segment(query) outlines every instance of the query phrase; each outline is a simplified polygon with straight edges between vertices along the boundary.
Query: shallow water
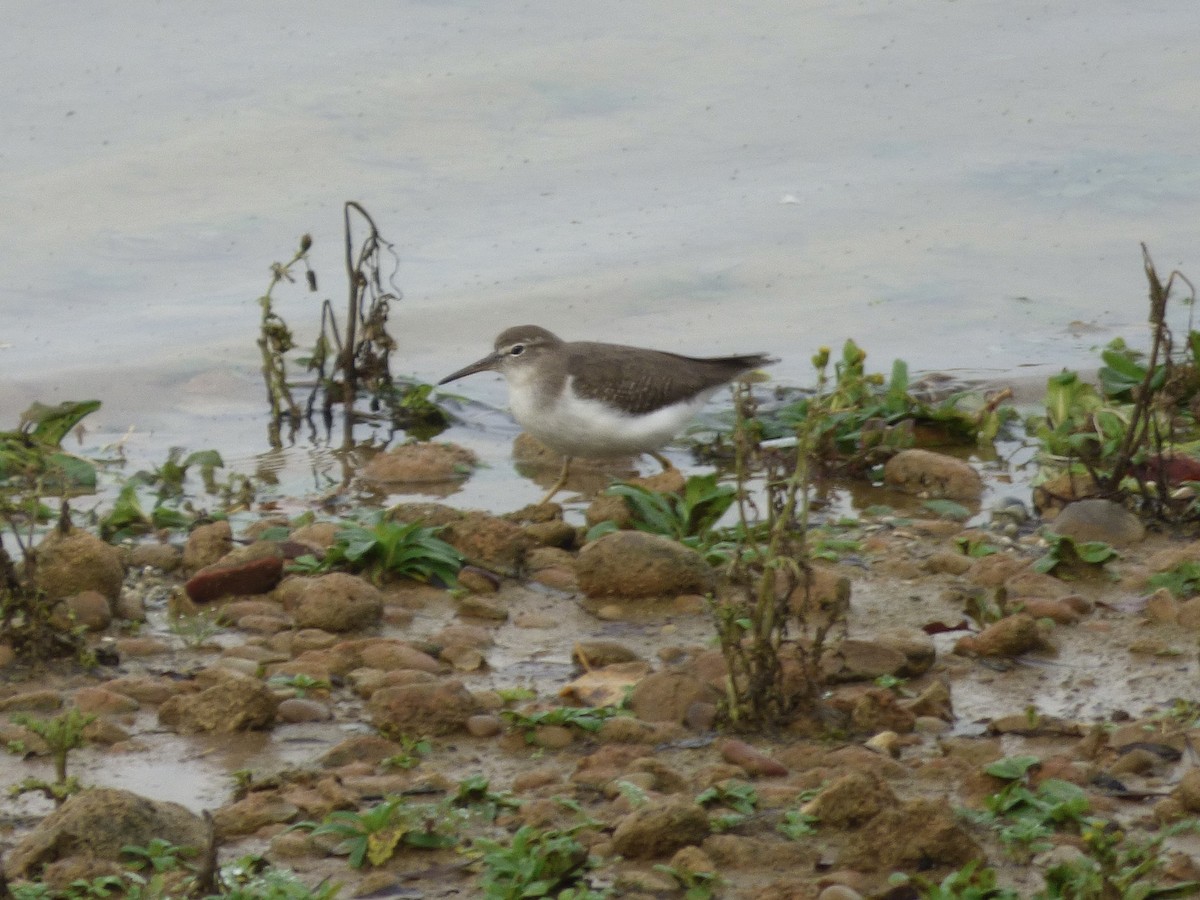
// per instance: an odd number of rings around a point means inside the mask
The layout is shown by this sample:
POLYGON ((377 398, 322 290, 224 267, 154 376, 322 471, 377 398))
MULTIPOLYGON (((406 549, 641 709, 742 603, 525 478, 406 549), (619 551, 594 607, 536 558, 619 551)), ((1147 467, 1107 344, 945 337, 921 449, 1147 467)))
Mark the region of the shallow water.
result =
MULTIPOLYGON (((503 326, 534 320, 568 337, 613 340, 699 354, 767 350, 783 358, 772 374, 787 383, 808 382, 811 352, 854 336, 884 372, 897 355, 919 368, 991 374, 1086 363, 1111 336, 1142 337, 1145 293, 1138 242, 1147 241, 1163 271, 1191 264, 1200 181, 1193 159, 1200 81, 1193 64, 1200 14, 1188 2, 1053 4, 759 2, 733 10, 676 4, 422 3, 208 3, 200 10, 132 0, 106 15, 24 1, 8 5, 9 48, 0 69, 13 90, 1 97, 4 216, 0 217, 0 421, 12 422, 31 400, 103 399, 84 444, 98 446, 124 435, 131 457, 160 461, 169 445, 216 446, 247 469, 266 446, 254 335, 269 262, 288 257, 301 232, 312 231, 323 296, 340 300, 341 202, 363 201, 403 259, 396 280, 406 294, 391 323, 401 348, 395 369, 431 381, 480 356, 503 326)), ((314 338, 316 303, 296 289, 279 306, 303 344, 314 338)), ((459 389, 503 407, 499 379, 477 376, 459 389)))

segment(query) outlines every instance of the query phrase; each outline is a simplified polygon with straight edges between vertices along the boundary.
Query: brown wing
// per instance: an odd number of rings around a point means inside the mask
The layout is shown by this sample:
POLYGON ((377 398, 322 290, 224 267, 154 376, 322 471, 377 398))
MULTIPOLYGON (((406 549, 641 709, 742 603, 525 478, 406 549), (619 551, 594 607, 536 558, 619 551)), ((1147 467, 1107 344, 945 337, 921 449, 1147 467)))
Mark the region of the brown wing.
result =
POLYGON ((707 358, 693 358, 665 352, 586 342, 568 344, 567 374, 573 376, 574 389, 579 396, 619 406, 635 414, 648 413, 731 381, 739 375, 774 361, 768 354, 707 358), (601 369, 619 369, 620 378, 601 377, 601 369))

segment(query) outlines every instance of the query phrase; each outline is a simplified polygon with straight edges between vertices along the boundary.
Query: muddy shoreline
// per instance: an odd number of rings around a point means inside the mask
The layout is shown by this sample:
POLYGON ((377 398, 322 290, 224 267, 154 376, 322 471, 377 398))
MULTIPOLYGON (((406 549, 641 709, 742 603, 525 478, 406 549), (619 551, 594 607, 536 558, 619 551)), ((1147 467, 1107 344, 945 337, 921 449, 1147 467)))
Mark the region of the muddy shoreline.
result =
MULTIPOLYGON (((1147 837, 1196 811, 1186 785, 1200 619, 1188 601, 1153 592, 1147 578, 1200 555, 1200 542, 1154 530, 1096 572, 1056 578, 1030 569, 1046 548, 1035 530, 1002 520, 978 529, 924 515, 918 500, 844 527, 860 548, 821 569, 850 585, 847 658, 828 690, 829 727, 821 734, 807 727, 768 736, 713 731, 719 679, 711 622, 699 586, 653 599, 589 598, 579 589, 580 529, 542 513, 540 522, 419 505, 428 521, 448 520, 473 562, 457 592, 411 582, 385 582, 379 589, 353 576, 306 577, 289 575, 269 590, 196 604, 182 590, 187 579, 278 519, 238 531, 204 525, 184 545, 148 544, 116 551, 123 576, 113 618, 88 639, 115 651, 118 662, 86 671, 62 663, 31 670, 9 663, 0 690, 3 737, 16 752, 0 757, 0 782, 48 776, 49 761, 29 732, 7 720, 20 711, 49 717, 72 705, 96 714, 87 746, 71 755, 71 769, 85 784, 118 788, 214 815, 222 860, 255 851, 313 884, 335 877, 351 896, 386 888, 421 897, 477 896, 481 875, 453 851, 401 848, 378 867, 350 868, 329 842, 291 826, 342 810, 367 810, 388 796, 445 797, 474 775, 514 800, 495 820, 463 826, 472 838, 495 839, 525 825, 570 830, 585 816, 596 824, 578 833, 598 864, 586 882, 628 897, 673 896, 684 871, 711 873, 714 895, 745 898, 892 896, 889 876, 940 877, 978 859, 997 870, 1002 883, 1028 896, 1071 837, 1055 835, 1054 849, 1016 855, 992 830, 954 815, 954 808, 978 809, 1003 783, 982 769, 995 760, 1031 753, 1040 760, 1036 778, 1065 779, 1085 790, 1093 811, 1147 837), (628 693, 630 714, 606 719, 595 732, 564 724, 516 726, 505 710, 529 712, 580 703, 595 686, 628 693), (963 636, 980 637, 969 604, 1002 586, 1010 602, 1006 622, 1024 616, 1034 622, 1025 645, 965 649, 963 636), (755 793, 754 811, 730 827, 723 804, 699 805, 697 795, 745 784, 755 793), (778 826, 801 809, 818 823, 809 835, 789 840, 778 826), (1131 765, 1129 744, 1177 748, 1131 765), (418 736, 430 746, 404 769, 395 763, 418 736), (963 553, 964 542, 986 541, 996 551, 975 559, 963 553), (653 820, 649 808, 683 818, 653 820)), ((9 877, 79 875, 79 861, 29 853, 30 840, 54 806, 29 794, 7 805, 1 834, 9 877)), ((1193 838, 1172 838, 1163 883, 1190 877, 1198 849, 1193 838)), ((331 532, 320 523, 292 530, 283 544, 319 545, 331 532)))

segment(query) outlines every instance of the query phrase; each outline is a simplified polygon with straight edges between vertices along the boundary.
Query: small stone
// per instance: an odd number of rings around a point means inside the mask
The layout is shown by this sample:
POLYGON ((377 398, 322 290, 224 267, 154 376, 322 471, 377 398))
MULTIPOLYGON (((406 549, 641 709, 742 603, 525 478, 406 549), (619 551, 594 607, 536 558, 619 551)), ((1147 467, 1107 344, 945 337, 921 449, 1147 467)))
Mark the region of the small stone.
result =
POLYGON ((393 447, 372 457, 360 474, 364 480, 390 484, 432 484, 466 480, 477 462, 475 454, 466 448, 451 443, 414 442, 393 447))
POLYGON ((313 580, 301 594, 294 615, 297 626, 301 628, 317 628, 330 632, 345 632, 370 627, 380 622, 383 608, 382 596, 378 589, 362 578, 344 573, 334 572, 313 580))
POLYGON ((404 642, 387 639, 369 641, 361 648, 360 657, 363 665, 368 667, 386 671, 413 669, 426 672, 435 673, 444 669, 434 657, 404 642))
POLYGON ((566 550, 570 549, 575 545, 576 533, 575 527, 561 520, 546 521, 525 525, 524 532, 533 542, 544 547, 560 548, 566 550))
POLYGON ((639 807, 619 822, 613 834, 612 843, 615 852, 629 859, 650 859, 667 856, 686 846, 700 844, 709 833, 708 818, 703 809, 691 801, 669 800, 665 802, 639 807))
POLYGON ((129 565, 135 569, 154 568, 166 573, 172 572, 179 568, 182 561, 181 549, 169 544, 155 542, 139 544, 132 548, 129 555, 129 565))
POLYGON ((467 718, 465 724, 467 730, 471 735, 481 738, 493 737, 501 733, 503 729, 503 724, 499 717, 489 714, 477 714, 467 718))
POLYGON ((217 562, 233 549, 231 526, 227 520, 221 520, 216 522, 199 525, 190 533, 183 554, 183 566, 186 572, 194 572, 206 566, 217 562))
POLYGON ((467 595, 458 600, 457 610, 459 616, 485 619, 493 621, 506 621, 509 617, 509 610, 502 602, 489 596, 467 595))
POLYGON ((176 803, 152 800, 124 790, 94 786, 72 796, 42 820, 9 851, 5 861, 9 878, 33 878, 47 866, 71 856, 88 856, 104 859, 118 859, 125 845, 145 846, 160 839, 170 845, 199 852, 207 845, 208 831, 203 819, 176 803))
POLYGON ((372 724, 386 735, 394 736, 416 734, 443 735, 464 729, 467 720, 478 711, 479 704, 459 681, 441 681, 405 684, 380 688, 371 695, 368 706, 372 724))
POLYGON ((743 741, 735 739, 726 739, 719 744, 719 751, 723 759, 742 768, 749 776, 760 776, 782 777, 788 774, 787 767, 743 741))
POLYGON ((715 587, 715 574, 698 552, 662 536, 635 531, 609 533, 584 547, 576 561, 576 576, 581 590, 590 597, 621 597, 625 598, 670 597, 686 593, 706 594, 715 587))
POLYGON ((1200 812, 1200 769, 1190 767, 1185 773, 1178 784, 1172 792, 1172 796, 1190 813, 1200 812))
POLYGON ((899 452, 888 460, 884 468, 884 481, 889 486, 915 495, 964 501, 977 501, 983 493, 983 483, 980 475, 969 463, 951 456, 920 449, 907 449, 899 452))
POLYGON ((291 697, 281 701, 277 711, 277 718, 282 722, 293 723, 329 721, 332 717, 332 713, 327 704, 308 698, 291 697))
POLYGON ((62 708, 64 704, 63 697, 58 691, 46 689, 22 692, 11 696, 0 699, 0 712, 54 712, 62 708))
POLYGON ((283 566, 283 555, 277 543, 266 541, 253 544, 230 552, 216 562, 200 568, 185 584, 186 593, 195 603, 208 602, 225 596, 263 594, 272 590, 281 581, 283 566))
POLYGON ((1033 617, 1024 612, 1004 618, 988 626, 977 634, 962 638, 955 644, 954 653, 972 653, 985 657, 1017 656, 1027 652, 1044 648, 1046 644, 1033 617))
POLYGON ((825 887, 817 896, 817 900, 863 900, 863 895, 846 885, 835 884, 825 887))
POLYGON ((526 553, 533 545, 533 541, 526 535, 521 527, 509 521, 480 512, 469 512, 442 528, 439 536, 458 550, 470 564, 514 577, 520 570, 526 553))
POLYGON ((67 599, 60 605, 68 628, 74 625, 82 626, 92 633, 105 630, 112 623, 112 613, 109 600, 97 590, 86 590, 67 599))
POLYGON ((616 641, 597 639, 577 641, 572 650, 572 660, 587 669, 595 669, 618 663, 636 661, 640 659, 639 655, 627 646, 616 641))
POLYGON ((494 594, 498 589, 500 584, 499 580, 494 574, 475 566, 465 566, 458 574, 458 583, 460 587, 478 594, 494 594))
POLYGON ((683 722, 690 706, 696 701, 718 703, 721 698, 716 688, 692 675, 680 672, 657 672, 649 675, 638 683, 629 696, 629 707, 643 722, 683 722))
POLYGON ((1115 547, 1126 546, 1143 541, 1146 528, 1138 517, 1121 505, 1106 499, 1093 498, 1078 500, 1066 506, 1050 524, 1051 531, 1070 537, 1076 541, 1100 541, 1115 547))
POLYGON ((458 671, 467 672, 480 670, 485 665, 485 658, 478 648, 459 644, 452 644, 442 648, 438 658, 451 664, 458 671))
POLYGON ((274 721, 279 700, 267 686, 255 678, 230 673, 220 677, 216 684, 198 693, 172 696, 159 707, 158 720, 164 727, 181 734, 207 732, 226 733, 269 728, 274 721))
POLYGON ((36 585, 51 601, 73 596, 85 591, 96 591, 113 602, 119 596, 124 577, 124 570, 120 551, 94 535, 81 529, 73 528, 64 533, 56 528, 50 531, 37 546, 36 585))
POLYGON ((898 759, 903 745, 901 736, 894 731, 886 730, 878 733, 863 743, 867 748, 894 759, 898 759))
POLYGON ((81 712, 107 715, 131 713, 136 711, 140 708, 140 704, 130 696, 100 687, 85 687, 76 691, 74 695, 75 704, 81 712))
POLYGON ((1030 598, 1018 598, 1012 601, 1010 608, 1018 608, 1037 619, 1049 619, 1059 625, 1069 625, 1076 624, 1080 619, 1080 614, 1074 607, 1060 599, 1037 597, 1030 598))
POLYGON ((570 727, 556 725, 542 725, 535 728, 529 739, 533 745, 550 750, 562 749, 570 745, 574 739, 574 733, 570 727))

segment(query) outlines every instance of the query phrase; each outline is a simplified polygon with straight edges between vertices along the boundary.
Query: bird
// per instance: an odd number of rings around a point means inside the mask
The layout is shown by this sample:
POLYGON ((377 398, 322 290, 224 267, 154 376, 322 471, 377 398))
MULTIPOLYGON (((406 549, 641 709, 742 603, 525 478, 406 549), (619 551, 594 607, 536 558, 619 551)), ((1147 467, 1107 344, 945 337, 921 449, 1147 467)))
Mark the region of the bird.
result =
POLYGON ((496 337, 493 352, 440 380, 440 386, 479 372, 496 371, 506 378, 511 413, 526 432, 565 457, 561 473, 540 504, 547 504, 566 484, 571 460, 576 457, 601 459, 649 453, 667 470, 673 465, 657 451, 675 437, 717 390, 747 372, 778 361, 766 353, 704 358, 690 357, 659 350, 591 341, 567 342, 538 325, 520 325, 506 329, 496 337))

